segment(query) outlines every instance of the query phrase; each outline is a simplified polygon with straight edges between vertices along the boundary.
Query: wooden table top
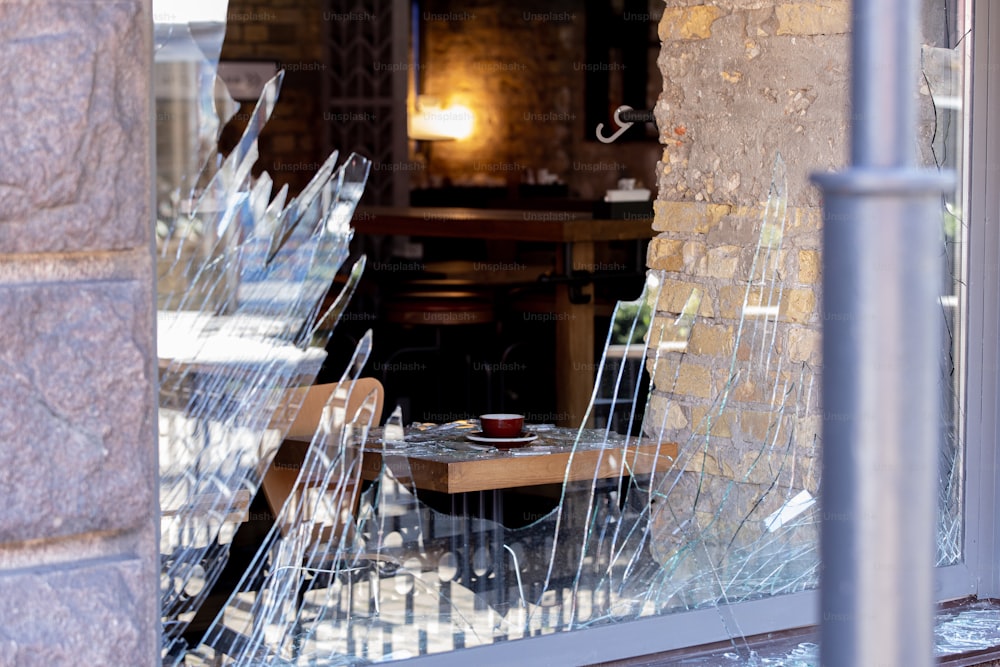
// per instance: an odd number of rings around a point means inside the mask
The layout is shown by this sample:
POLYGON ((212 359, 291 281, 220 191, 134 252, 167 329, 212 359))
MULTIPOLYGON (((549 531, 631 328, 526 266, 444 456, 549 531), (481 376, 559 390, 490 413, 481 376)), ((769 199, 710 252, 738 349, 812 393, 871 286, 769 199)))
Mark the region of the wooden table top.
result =
MULTIPOLYGON (((485 491, 561 483, 565 481, 580 481, 663 472, 669 470, 677 454, 677 446, 672 443, 646 443, 624 447, 610 446, 599 449, 583 449, 524 455, 502 452, 489 456, 461 458, 450 455, 404 455, 389 458, 388 467, 400 481, 412 483, 415 488, 452 494, 466 492, 485 491)), ((377 450, 365 451, 362 474, 367 479, 375 479, 382 473, 383 455, 377 450)))
POLYGON ((364 207, 357 210, 351 223, 358 233, 367 234, 398 235, 564 243, 586 241, 638 240, 653 238, 652 218, 619 219, 611 220, 594 219, 589 213, 558 211, 525 211, 458 208, 419 208, 364 207))
MULTIPOLYGON (((405 444, 391 443, 385 446, 376 438, 365 448, 362 464, 362 476, 370 481, 376 479, 383 473, 383 461, 396 478, 420 489, 453 494, 531 486, 664 472, 670 469, 677 456, 676 443, 660 443, 612 434, 605 439, 603 429, 587 429, 576 445, 576 428, 538 427, 539 438, 528 446, 518 449, 472 449, 481 446, 467 442, 464 436, 475 429, 474 422, 465 421, 408 432, 405 444)), ((297 456, 301 459, 309 440, 288 438, 283 446, 300 450, 297 456)))

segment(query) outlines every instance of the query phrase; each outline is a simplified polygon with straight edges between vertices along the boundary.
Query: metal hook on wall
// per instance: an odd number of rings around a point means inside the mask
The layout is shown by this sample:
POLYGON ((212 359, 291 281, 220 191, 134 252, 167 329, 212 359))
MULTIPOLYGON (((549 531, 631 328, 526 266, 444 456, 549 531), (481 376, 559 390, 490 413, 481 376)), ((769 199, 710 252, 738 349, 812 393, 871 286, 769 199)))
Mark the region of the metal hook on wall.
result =
POLYGON ((602 134, 604 127, 603 122, 597 125, 595 133, 598 140, 604 143, 612 143, 625 132, 634 124, 638 122, 654 122, 655 118, 651 110, 641 111, 636 111, 631 107, 627 105, 621 105, 615 110, 613 116, 615 122, 620 128, 610 136, 606 137, 602 134))

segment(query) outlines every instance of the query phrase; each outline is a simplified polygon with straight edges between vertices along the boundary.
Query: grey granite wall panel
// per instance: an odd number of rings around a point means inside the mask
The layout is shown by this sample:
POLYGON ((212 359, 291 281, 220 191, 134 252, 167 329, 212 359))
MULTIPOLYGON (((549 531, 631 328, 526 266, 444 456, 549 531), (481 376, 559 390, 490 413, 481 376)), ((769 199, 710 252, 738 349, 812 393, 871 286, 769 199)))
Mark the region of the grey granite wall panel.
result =
POLYGON ((152 47, 151 0, 0 0, 0 254, 0 666, 121 665, 150 667, 159 664, 158 557, 155 324, 152 201, 151 73, 152 47))
POLYGON ((146 360, 152 356, 152 335, 140 304, 149 300, 149 291, 135 282, 0 286, 0 369, 0 392, 5 398, 0 407, 0 489, 6 511, 0 513, 0 543, 81 533, 135 528, 148 518, 154 472, 150 382, 146 360))
POLYGON ((138 656, 156 656, 158 646, 149 644, 151 637, 144 627, 150 620, 148 616, 122 612, 140 606, 145 585, 142 579, 148 575, 141 563, 135 560, 89 562, 82 567, 57 570, 48 568, 0 575, 0 666, 49 667, 68 665, 112 667, 123 667, 143 664, 138 656))
POLYGON ((123 249, 147 243, 149 195, 137 175, 149 173, 148 72, 140 68, 149 37, 143 22, 151 20, 149 11, 139 12, 142 2, 49 2, 45 0, 0 1, 0 80, 3 84, 3 130, 0 134, 0 253, 123 249))

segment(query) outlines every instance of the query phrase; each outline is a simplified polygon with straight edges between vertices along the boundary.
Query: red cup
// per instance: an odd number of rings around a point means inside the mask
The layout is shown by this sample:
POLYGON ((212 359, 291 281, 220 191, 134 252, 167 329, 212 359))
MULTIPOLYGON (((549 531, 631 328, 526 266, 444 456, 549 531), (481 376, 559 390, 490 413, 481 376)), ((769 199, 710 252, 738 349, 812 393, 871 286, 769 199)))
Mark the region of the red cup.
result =
POLYGON ((493 438, 515 438, 522 435, 524 423, 524 416, 520 414, 504 413, 494 413, 490 414, 485 414, 480 416, 481 430, 486 437, 493 438))

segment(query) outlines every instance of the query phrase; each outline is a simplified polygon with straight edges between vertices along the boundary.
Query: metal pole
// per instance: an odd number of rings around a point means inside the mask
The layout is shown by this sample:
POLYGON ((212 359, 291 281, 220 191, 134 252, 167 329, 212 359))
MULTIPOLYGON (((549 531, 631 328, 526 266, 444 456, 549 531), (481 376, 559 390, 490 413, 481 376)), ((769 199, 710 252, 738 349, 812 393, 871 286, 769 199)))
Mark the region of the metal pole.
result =
POLYGON ((855 167, 900 167, 915 166, 916 112, 915 101, 920 39, 917 11, 921 3, 910 0, 856 0, 852 9, 852 136, 851 148, 852 162, 855 167))
POLYGON ((915 94, 919 41, 916 2, 905 0, 855 0, 852 29, 852 166, 842 173, 813 176, 824 193, 823 344, 823 399, 824 403, 821 559, 821 663, 826 667, 855 667, 862 665, 929 667, 933 664, 933 569, 940 414, 938 361, 941 349, 940 278, 941 198, 953 177, 915 168, 915 94))

